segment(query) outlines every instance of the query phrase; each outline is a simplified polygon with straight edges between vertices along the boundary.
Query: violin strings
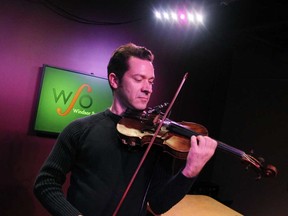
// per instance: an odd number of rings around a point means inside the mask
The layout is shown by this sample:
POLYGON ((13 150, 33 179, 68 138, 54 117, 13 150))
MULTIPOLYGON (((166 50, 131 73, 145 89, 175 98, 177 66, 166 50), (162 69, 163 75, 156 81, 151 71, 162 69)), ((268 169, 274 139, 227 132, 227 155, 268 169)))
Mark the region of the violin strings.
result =
POLYGON ((235 154, 236 155, 237 155, 242 158, 245 157, 245 152, 242 151, 226 144, 222 142, 218 141, 218 146, 219 148, 235 154))

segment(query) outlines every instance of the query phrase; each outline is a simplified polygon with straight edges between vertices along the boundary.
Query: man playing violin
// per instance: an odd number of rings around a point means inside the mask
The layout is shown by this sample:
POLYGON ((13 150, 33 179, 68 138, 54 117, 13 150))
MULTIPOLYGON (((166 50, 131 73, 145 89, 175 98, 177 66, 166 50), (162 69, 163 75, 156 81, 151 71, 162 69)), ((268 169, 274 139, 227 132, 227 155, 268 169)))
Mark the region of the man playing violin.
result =
MULTIPOLYGON (((155 77, 153 63, 153 55, 149 49, 130 43, 117 48, 111 58, 108 65, 108 79, 113 95, 113 101, 111 107, 103 112, 79 119, 68 125, 60 134, 50 154, 41 169, 35 181, 34 192, 36 196, 46 209, 53 215, 60 215, 109 216, 114 215, 122 196, 144 153, 145 149, 132 150, 123 145, 117 131, 116 126, 127 109, 134 110, 145 110, 151 96, 155 77), (69 172, 71 173, 67 197, 65 197, 62 187, 69 172)), ((173 169, 174 158, 164 153, 157 147, 151 149, 116 215, 126 216, 147 215, 147 209, 155 215, 164 213, 183 198, 188 192, 206 163, 213 155, 216 148, 216 141, 206 136, 192 136, 190 148, 185 165, 177 172, 173 169)))

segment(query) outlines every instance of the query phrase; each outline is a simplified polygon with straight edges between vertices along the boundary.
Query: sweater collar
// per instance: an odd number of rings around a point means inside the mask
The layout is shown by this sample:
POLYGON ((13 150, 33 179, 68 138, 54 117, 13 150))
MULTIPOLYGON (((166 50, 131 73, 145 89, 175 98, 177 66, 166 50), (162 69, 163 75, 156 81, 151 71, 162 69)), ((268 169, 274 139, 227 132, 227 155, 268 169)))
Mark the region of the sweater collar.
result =
POLYGON ((109 116, 115 123, 117 123, 121 120, 122 116, 115 114, 110 111, 110 109, 106 109, 105 111, 105 115, 109 116))

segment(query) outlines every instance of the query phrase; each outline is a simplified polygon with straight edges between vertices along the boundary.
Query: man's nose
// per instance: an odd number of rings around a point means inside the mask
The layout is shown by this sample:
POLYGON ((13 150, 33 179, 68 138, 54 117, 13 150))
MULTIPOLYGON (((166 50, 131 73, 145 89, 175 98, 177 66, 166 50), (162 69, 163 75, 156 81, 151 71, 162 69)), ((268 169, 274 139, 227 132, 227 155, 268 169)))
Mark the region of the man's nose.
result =
POLYGON ((142 87, 142 92, 143 90, 146 94, 151 93, 153 92, 152 83, 148 81, 145 81, 142 87))

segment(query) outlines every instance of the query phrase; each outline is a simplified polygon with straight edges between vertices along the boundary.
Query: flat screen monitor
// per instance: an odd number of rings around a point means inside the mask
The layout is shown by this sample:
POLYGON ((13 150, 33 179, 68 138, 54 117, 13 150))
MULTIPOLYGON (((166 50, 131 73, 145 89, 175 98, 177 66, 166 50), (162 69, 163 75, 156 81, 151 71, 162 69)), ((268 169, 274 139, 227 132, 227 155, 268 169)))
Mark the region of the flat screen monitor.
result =
POLYGON ((107 79, 98 77, 91 75, 47 65, 43 65, 41 82, 38 100, 36 117, 35 118, 34 130, 37 132, 49 134, 58 134, 71 122, 78 118, 88 116, 104 110, 111 106, 112 100, 112 93, 107 79))

